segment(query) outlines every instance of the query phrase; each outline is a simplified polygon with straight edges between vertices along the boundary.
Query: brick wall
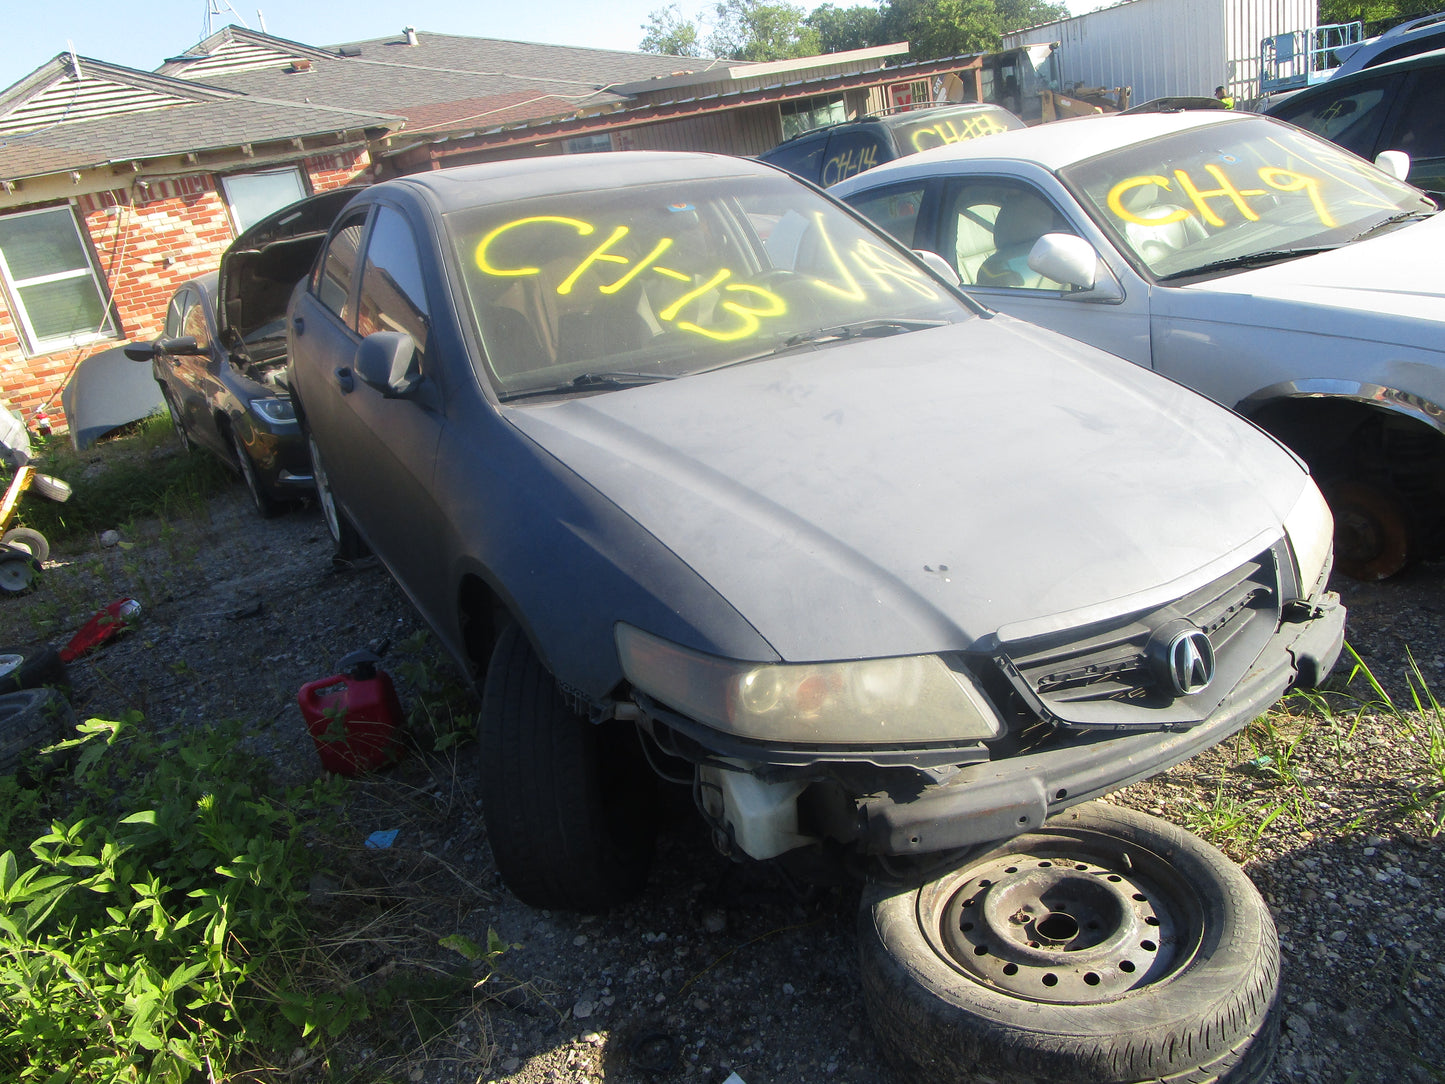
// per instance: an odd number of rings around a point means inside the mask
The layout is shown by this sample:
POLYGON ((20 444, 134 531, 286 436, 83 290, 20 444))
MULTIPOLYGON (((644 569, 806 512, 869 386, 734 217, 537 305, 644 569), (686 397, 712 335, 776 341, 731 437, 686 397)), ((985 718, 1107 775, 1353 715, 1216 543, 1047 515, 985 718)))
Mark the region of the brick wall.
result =
MULTIPOLYGON (((102 272, 112 290, 121 341, 146 341, 161 334, 168 300, 178 285, 215 269, 234 235, 228 211, 214 175, 198 175, 134 184, 128 187, 79 197, 74 204, 102 272)), ((29 420, 34 411, 43 405, 55 428, 65 428, 59 392, 75 364, 90 354, 119 345, 120 339, 28 357, 5 295, 0 291, 0 393, 29 420)), ((315 193, 353 183, 371 165, 365 150, 306 158, 303 165, 315 193)))

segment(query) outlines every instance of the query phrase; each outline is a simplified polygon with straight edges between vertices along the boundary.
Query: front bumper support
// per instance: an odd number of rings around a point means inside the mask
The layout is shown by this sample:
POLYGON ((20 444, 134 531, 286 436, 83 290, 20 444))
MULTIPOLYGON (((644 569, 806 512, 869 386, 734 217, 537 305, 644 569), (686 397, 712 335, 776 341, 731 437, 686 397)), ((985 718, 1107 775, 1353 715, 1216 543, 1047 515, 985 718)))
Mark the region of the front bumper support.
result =
POLYGON ((1206 722, 1187 730, 1143 733, 1081 732, 1063 736, 1046 750, 964 767, 943 783, 896 795, 885 793, 859 802, 864 852, 885 855, 923 854, 1006 839, 1039 826, 1047 816, 1160 772, 1225 739, 1267 710, 1293 685, 1317 685, 1330 672, 1343 647, 1345 611, 1335 594, 1324 595, 1304 619, 1283 622, 1247 675, 1206 722))

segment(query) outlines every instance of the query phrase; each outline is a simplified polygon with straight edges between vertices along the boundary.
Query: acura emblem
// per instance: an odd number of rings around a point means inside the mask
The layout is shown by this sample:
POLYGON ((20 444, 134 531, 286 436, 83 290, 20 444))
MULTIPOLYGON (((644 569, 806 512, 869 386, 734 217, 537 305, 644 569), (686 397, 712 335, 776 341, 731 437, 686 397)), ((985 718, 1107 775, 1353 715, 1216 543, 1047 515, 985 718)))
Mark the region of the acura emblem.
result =
POLYGON ((1215 676, 1215 659, 1213 647, 1207 635, 1200 629, 1184 621, 1176 621, 1157 631, 1151 639, 1148 654, 1156 675, 1162 685, 1176 696, 1185 696, 1199 693, 1209 686, 1215 676))

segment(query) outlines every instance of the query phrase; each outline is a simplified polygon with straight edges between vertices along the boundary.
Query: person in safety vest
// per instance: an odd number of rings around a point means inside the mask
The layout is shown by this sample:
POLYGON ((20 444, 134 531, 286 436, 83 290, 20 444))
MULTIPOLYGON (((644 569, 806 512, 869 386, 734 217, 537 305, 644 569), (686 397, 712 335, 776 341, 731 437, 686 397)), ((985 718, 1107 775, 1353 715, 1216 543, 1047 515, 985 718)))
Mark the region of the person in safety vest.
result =
POLYGON ((1234 110, 1235 100, 1231 95, 1226 94, 1225 87, 1221 85, 1216 87, 1214 93, 1214 97, 1222 103, 1225 109, 1234 110))

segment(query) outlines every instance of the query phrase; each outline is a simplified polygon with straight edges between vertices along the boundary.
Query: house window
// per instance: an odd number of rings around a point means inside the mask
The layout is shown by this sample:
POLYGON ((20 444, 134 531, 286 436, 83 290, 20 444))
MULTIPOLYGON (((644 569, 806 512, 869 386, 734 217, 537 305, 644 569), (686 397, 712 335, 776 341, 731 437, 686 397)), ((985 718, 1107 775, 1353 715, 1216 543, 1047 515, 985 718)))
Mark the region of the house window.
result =
POLYGON ((835 123, 840 123, 848 119, 843 95, 835 95, 780 102, 783 139, 789 139, 804 132, 835 123))
POLYGON ((25 212, 0 217, 0 272, 12 302, 14 313, 32 355, 116 336, 104 286, 85 238, 69 206, 25 212))
POLYGON ((299 169, 284 168, 221 177, 221 181, 238 235, 271 213, 308 196, 299 169))
POLYGON ((570 138, 564 141, 563 148, 566 154, 609 152, 613 149, 611 136, 606 134, 594 134, 590 135, 570 138))

